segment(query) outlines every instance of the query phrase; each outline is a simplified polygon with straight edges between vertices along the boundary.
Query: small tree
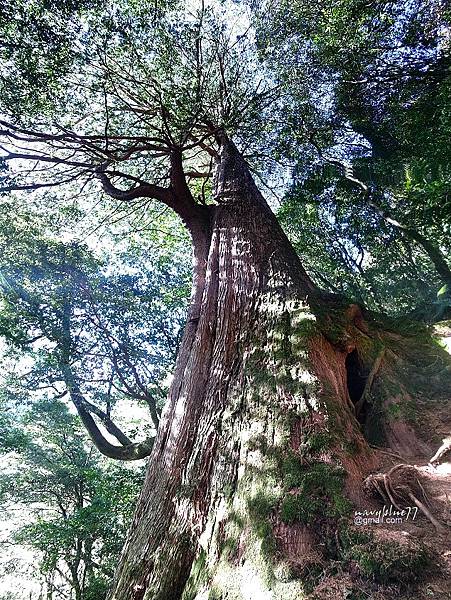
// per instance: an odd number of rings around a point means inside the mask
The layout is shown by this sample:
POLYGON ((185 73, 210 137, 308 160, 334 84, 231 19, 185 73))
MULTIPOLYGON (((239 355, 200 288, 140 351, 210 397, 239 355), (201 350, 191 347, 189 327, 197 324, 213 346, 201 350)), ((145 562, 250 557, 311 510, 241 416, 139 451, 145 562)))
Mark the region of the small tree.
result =
POLYGON ((142 470, 108 465, 88 443, 79 419, 70 414, 62 402, 41 401, 21 415, 20 419, 10 417, 11 411, 6 410, 2 425, 2 433, 7 432, 6 439, 2 436, 2 452, 16 450, 15 458, 1 476, 0 501, 7 512, 9 507, 20 508, 31 522, 15 531, 12 539, 14 543, 30 547, 37 553, 39 578, 44 582, 45 598, 74 598, 78 600, 99 599, 105 596, 123 541, 142 477, 142 470))
POLYGON ((50 397, 67 398, 73 403, 97 448, 110 457, 131 460, 142 458, 149 454, 158 424, 164 397, 164 379, 175 358, 181 321, 185 308, 183 281, 175 280, 175 273, 183 275, 182 266, 176 271, 167 264, 146 266, 136 253, 133 258, 133 273, 126 266, 127 257, 122 253, 122 272, 105 274, 105 264, 83 245, 76 243, 63 243, 46 235, 39 227, 42 223, 28 215, 22 222, 13 205, 5 203, 0 236, 2 306, 0 310, 0 331, 8 343, 9 358, 27 365, 22 369, 10 369, 7 386, 28 397, 43 393, 50 397), (125 399, 147 408, 150 419, 144 440, 135 443, 115 424, 113 414, 125 399), (105 430, 116 440, 116 446, 105 436, 105 430), (167 297, 161 298, 159 291, 164 284, 167 297), (14 210, 15 223, 9 218, 14 210))

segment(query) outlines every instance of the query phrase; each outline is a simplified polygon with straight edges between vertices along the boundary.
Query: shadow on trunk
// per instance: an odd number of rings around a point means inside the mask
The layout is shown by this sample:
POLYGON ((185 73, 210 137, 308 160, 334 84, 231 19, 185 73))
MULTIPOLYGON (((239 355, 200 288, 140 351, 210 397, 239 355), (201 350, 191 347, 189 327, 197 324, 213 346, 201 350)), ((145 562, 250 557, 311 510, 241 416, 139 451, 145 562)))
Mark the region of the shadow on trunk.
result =
MULTIPOLYGON (((386 331, 357 306, 316 291, 282 230, 253 181, 245 163, 231 142, 223 140, 214 188, 217 205, 209 207, 209 227, 198 237, 193 233, 195 253, 195 280, 192 304, 168 400, 149 463, 147 476, 109 600, 242 600, 254 598, 281 600, 300 597, 317 586, 334 561, 340 561, 343 581, 353 572, 364 588, 375 574, 365 572, 363 559, 349 558, 362 541, 356 542, 351 525, 353 510, 368 506, 362 482, 371 471, 385 467, 383 454, 370 446, 390 446, 396 429, 389 419, 394 384, 400 386, 402 410, 424 392, 411 391, 418 337, 386 331)), ((406 461, 429 448, 428 432, 421 438, 404 413, 397 425, 409 428, 416 442, 404 449, 406 461)), ((435 355, 435 368, 450 376, 445 354, 421 333, 423 358, 435 355)), ((422 570, 412 559, 412 581, 427 572, 427 559, 422 570)), ((382 583, 390 585, 395 568, 382 583)))

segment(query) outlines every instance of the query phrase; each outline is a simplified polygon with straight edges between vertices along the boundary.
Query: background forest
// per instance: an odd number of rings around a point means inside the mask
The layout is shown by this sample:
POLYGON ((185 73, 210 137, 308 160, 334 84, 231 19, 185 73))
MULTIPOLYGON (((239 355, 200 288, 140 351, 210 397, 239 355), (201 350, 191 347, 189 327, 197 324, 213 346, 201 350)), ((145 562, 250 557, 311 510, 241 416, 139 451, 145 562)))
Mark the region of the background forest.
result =
MULTIPOLYGON (((0 7, 0 334, 1 338, 0 437, 0 518, 5 531, 0 540, 0 599, 5 600, 105 599, 141 485, 145 463, 158 427, 186 317, 191 281, 190 240, 179 218, 150 198, 114 198, 102 188, 101 172, 89 172, 75 144, 89 144, 93 154, 121 156, 115 176, 138 184, 150 168, 141 156, 127 169, 123 143, 133 129, 138 153, 140 123, 153 116, 138 109, 157 90, 180 121, 189 120, 201 84, 204 101, 221 107, 221 116, 312 279, 322 290, 345 297, 390 322, 439 328, 444 346, 451 343, 451 286, 451 10, 446 0, 227 1, 195 2, 120 0, 108 4, 98 0, 4 0, 0 7), (63 123, 44 152, 31 123, 63 123), (199 52, 201 26, 206 28, 217 62, 199 52), (148 80, 139 82, 134 68, 141 60, 148 80), (85 139, 72 140, 70 131, 83 124, 85 139), (63 141, 67 144, 64 159, 53 161, 63 141), (209 70, 196 80, 203 59, 209 70), (106 123, 103 139, 92 134, 106 123), (30 163, 36 150, 42 162, 30 163), (155 62, 145 71, 148 55, 155 62)), ((211 164, 199 163, 193 150, 187 184, 201 205, 212 204, 211 164)))

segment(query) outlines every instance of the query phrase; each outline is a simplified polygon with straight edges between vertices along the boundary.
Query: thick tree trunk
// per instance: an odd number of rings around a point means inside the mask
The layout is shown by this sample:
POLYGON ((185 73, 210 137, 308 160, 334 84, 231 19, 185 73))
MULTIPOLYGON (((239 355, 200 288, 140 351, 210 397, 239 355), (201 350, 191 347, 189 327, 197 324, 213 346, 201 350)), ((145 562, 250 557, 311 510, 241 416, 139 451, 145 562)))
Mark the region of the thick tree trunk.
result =
POLYGON ((373 466, 371 454, 355 417, 346 382, 346 358, 356 346, 353 336, 366 336, 358 307, 352 306, 329 318, 326 298, 321 301, 281 228, 256 187, 245 164, 232 143, 224 141, 215 179, 216 206, 212 208, 211 229, 195 237, 195 271, 193 299, 168 401, 149 462, 147 476, 109 600, 170 600, 211 598, 237 600, 244 598, 290 598, 302 589, 281 575, 269 595, 262 595, 267 588, 265 559, 272 551, 282 572, 286 566, 299 574, 305 566, 322 560, 318 528, 303 525, 291 514, 314 511, 313 505, 303 506, 297 494, 307 464, 314 470, 322 505, 315 508, 321 513, 327 504, 324 528, 345 509, 346 497, 355 497, 366 468, 373 466), (329 340, 319 331, 318 322, 328 333, 329 340))

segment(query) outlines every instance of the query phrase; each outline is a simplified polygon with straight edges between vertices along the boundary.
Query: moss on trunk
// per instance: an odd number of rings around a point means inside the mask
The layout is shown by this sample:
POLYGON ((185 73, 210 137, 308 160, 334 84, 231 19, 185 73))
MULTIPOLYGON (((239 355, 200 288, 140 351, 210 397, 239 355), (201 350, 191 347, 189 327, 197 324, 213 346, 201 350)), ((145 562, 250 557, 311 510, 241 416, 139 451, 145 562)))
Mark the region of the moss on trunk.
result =
POLYGON ((251 178, 243 160, 230 142, 224 142, 216 182, 217 207, 212 208, 211 229, 205 251, 196 248, 196 273, 192 307, 167 406, 148 467, 147 478, 109 600, 287 600, 306 596, 334 561, 346 562, 339 536, 348 529, 351 510, 365 501, 361 483, 369 471, 378 467, 378 457, 364 437, 375 411, 385 404, 377 390, 386 390, 411 358, 404 337, 384 329, 357 306, 318 292, 309 280, 296 255, 251 178), (383 346, 400 358, 400 362, 383 360, 367 391, 365 423, 358 421, 351 396, 346 358, 355 351, 364 373, 369 373, 383 346))

